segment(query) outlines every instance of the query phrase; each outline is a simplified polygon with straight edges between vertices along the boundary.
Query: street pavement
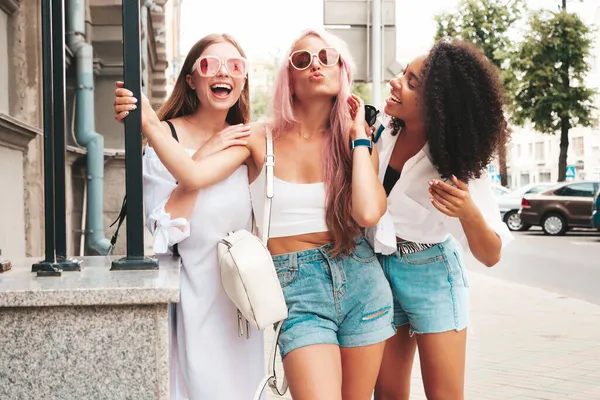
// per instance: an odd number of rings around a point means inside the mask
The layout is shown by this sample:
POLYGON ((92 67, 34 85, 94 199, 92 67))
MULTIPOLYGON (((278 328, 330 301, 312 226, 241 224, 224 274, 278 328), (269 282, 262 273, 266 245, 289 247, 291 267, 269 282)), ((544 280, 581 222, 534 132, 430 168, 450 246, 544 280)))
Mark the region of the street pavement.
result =
MULTIPOLYGON (((507 248, 502 263, 490 270, 469 260, 469 283, 471 290, 471 325, 468 330, 466 386, 466 399, 483 400, 600 400, 600 273, 600 235, 590 232, 576 233, 558 238, 549 238, 536 231, 516 234, 517 240, 507 248), (587 299, 595 304, 579 299, 587 299)), ((411 400, 425 400, 417 355, 413 372, 411 400)), ((267 329, 266 349, 270 348, 273 333, 267 329)), ((289 393, 282 399, 291 400, 289 393)), ((270 396, 273 400, 280 397, 270 396)))
POLYGON ((470 270, 480 272, 506 280, 545 289, 600 305, 600 233, 593 230, 573 230, 561 237, 550 237, 546 235, 538 228, 533 228, 529 231, 514 233, 516 240, 505 249, 500 263, 486 272, 484 267, 472 260, 468 264, 470 270))

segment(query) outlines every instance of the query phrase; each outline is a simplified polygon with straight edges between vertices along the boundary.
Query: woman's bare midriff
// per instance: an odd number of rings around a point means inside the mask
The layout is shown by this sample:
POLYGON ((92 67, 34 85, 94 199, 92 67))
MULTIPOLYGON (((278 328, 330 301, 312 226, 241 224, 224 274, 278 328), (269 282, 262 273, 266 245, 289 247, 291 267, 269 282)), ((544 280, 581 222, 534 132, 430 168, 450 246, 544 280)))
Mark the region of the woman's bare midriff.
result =
POLYGON ((312 233, 293 236, 270 238, 268 244, 269 250, 273 256, 276 255, 290 253, 317 248, 332 242, 333 238, 329 232, 320 232, 318 233, 312 233))

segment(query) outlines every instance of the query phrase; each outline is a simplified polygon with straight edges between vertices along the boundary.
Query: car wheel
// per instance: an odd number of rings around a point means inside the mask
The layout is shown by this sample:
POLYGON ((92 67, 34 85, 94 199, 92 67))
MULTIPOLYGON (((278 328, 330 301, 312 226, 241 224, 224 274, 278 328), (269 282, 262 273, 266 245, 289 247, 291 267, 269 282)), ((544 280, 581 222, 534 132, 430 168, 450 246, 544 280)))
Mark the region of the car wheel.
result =
POLYGON ((519 212, 512 210, 514 211, 509 211, 505 216, 505 222, 510 231, 520 231, 528 229, 528 227, 524 229, 524 225, 518 213, 519 212))
POLYGON ((563 235, 567 230, 567 224, 565 220, 561 215, 557 214, 549 214, 543 218, 542 223, 542 228, 545 234, 553 236, 563 235))

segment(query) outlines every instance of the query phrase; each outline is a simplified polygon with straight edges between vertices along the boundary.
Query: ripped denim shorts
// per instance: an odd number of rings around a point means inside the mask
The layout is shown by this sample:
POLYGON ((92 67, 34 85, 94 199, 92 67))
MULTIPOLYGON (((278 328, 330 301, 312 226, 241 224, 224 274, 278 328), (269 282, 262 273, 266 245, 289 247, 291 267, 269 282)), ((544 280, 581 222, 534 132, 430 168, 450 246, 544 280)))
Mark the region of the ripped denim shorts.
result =
POLYGON ((350 255, 331 257, 332 243, 318 248, 273 256, 273 259, 288 308, 289 314, 282 327, 278 343, 280 347, 282 358, 292 351, 301 347, 318 344, 333 344, 342 347, 353 347, 366 346, 382 342, 396 334, 393 322, 393 299, 390 287, 378 259, 366 240, 362 237, 356 237, 356 249, 350 255))

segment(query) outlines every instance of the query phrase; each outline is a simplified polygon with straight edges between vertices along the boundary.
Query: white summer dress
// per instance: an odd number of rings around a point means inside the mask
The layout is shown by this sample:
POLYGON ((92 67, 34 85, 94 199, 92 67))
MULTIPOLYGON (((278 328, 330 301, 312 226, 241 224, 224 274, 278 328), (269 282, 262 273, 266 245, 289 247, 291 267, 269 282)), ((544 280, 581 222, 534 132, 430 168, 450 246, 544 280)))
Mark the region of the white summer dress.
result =
POLYGON ((176 181, 161 162, 152 148, 146 147, 143 160, 144 205, 148 227, 154 236, 154 249, 156 253, 165 253, 177 242, 182 264, 180 301, 175 308, 175 322, 171 330, 171 399, 182 400, 251 400, 264 372, 263 332, 252 329, 250 339, 238 336, 237 310, 226 295, 222 287, 217 256, 217 243, 231 231, 251 227, 251 207, 247 169, 243 165, 225 180, 199 192, 194 209, 189 221, 182 218, 172 220, 164 207, 176 185, 176 181))

